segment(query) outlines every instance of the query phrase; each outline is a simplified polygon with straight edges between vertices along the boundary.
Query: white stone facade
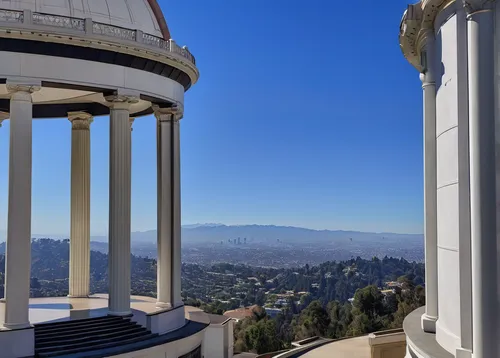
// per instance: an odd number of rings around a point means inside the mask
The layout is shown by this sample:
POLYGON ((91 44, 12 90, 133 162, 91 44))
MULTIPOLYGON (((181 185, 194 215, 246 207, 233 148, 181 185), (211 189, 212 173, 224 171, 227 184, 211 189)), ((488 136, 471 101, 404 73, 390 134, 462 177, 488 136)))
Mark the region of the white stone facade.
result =
MULTIPOLYGON (((69 295, 73 300, 89 297, 90 257, 90 133, 94 116, 110 116, 110 153, 109 264, 109 287, 108 314, 122 316, 131 314, 130 279, 131 147, 133 143, 132 122, 148 115, 157 122, 158 160, 158 258, 158 307, 171 309, 155 316, 146 323, 154 333, 163 334, 183 327, 186 323, 181 295, 180 168, 180 123, 184 110, 184 93, 197 81, 199 76, 194 57, 187 48, 178 46, 171 37, 157 0, 0 0, 0 121, 10 120, 9 192, 5 298, 0 307, 0 358, 34 356, 33 329, 29 317, 31 218, 31 186, 32 120, 36 118, 65 118, 71 121, 71 185, 71 223, 69 295)), ((196 337, 187 337, 178 342, 141 352, 141 356, 166 356, 174 358, 191 351, 202 343, 203 335, 201 331, 196 337)))
MULTIPOLYGON (((498 260, 497 247, 497 222, 500 212, 496 207, 499 191, 496 187, 500 181, 496 174, 500 167, 495 157, 495 142, 500 144, 500 136, 494 134, 500 128, 498 64, 498 45, 500 37, 500 1, 480 1, 426 0, 409 6, 403 17, 400 30, 400 44, 405 57, 422 75, 424 94, 425 227, 426 277, 426 310, 422 318, 422 330, 431 333, 441 348, 456 357, 486 358, 499 356, 498 324, 499 302, 497 275, 498 260)), ((442 356, 414 343, 409 335, 407 357, 442 356)))

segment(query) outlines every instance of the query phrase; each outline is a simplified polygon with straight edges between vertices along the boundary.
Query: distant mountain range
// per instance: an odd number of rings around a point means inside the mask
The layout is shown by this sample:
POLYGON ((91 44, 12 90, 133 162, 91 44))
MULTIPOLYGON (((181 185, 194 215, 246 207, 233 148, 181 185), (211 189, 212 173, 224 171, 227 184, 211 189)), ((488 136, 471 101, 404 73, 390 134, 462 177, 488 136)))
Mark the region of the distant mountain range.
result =
MULTIPOLYGON (((220 224, 197 224, 182 226, 182 239, 184 244, 226 241, 229 239, 246 238, 248 242, 266 242, 279 240, 286 243, 301 243, 324 242, 347 239, 360 240, 372 240, 383 239, 392 241, 407 240, 423 240, 423 235, 419 234, 373 233, 354 231, 332 230, 317 230, 295 227, 268 225, 231 225, 231 226, 220 224)), ((132 242, 136 244, 147 244, 156 243, 157 237, 156 229, 147 231, 139 232, 132 232, 132 242)), ((107 237, 103 236, 93 236, 91 241, 107 241, 107 237)))
MULTIPOLYGON (((383 239, 387 241, 401 242, 401 240, 423 240, 423 234, 417 234, 375 233, 354 231, 332 230, 316 230, 298 227, 267 225, 235 225, 211 224, 198 224, 186 225, 182 227, 182 239, 184 244, 227 241, 229 239, 246 238, 248 243, 268 242, 271 240, 275 241, 279 240, 285 243, 303 243, 326 242, 349 239, 360 241, 368 240, 370 241, 383 239)), ((150 230, 148 231, 142 231, 132 232, 132 242, 135 244, 155 244, 157 239, 157 234, 156 230, 150 230)), ((107 236, 92 236, 90 241, 107 242, 107 236)), ((45 237, 56 238, 63 238, 58 236, 45 235, 45 237)), ((34 237, 44 237, 43 235, 34 235, 34 237)))

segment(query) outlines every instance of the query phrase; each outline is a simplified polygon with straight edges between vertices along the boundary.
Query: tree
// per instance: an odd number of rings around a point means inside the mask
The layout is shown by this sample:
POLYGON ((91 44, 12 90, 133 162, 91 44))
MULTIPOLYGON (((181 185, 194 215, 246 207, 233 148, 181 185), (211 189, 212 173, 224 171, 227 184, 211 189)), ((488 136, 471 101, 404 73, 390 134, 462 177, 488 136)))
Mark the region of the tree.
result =
POLYGON ((383 296, 380 292, 376 286, 372 285, 366 287, 362 289, 357 290, 354 299, 353 305, 357 309, 362 313, 366 315, 369 319, 373 319, 377 316, 380 316, 384 314, 383 296))
POLYGON ((299 317, 298 322, 295 333, 296 339, 302 339, 311 337, 316 336, 325 337, 330 323, 330 319, 326 311, 321 304, 320 301, 317 300, 310 303, 307 308, 302 311, 299 317))
POLYGON ((278 339, 276 333, 276 321, 267 319, 259 320, 256 324, 249 326, 245 332, 245 342, 247 347, 252 351, 258 354, 280 350, 280 343, 278 339))
POLYGON ((373 323, 366 314, 362 313, 355 316, 346 334, 348 336, 357 336, 362 335, 366 333, 374 331, 373 327, 373 323))

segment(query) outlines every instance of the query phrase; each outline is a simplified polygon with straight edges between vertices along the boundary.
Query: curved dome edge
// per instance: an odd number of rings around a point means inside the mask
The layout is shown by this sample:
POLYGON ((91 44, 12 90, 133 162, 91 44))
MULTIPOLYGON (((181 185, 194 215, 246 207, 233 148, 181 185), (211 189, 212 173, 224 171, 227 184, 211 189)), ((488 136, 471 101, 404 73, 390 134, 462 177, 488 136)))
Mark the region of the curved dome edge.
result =
POLYGON ((168 41, 171 37, 171 36, 166 20, 160 6, 159 5, 157 1, 158 0, 147 0, 160 27, 160 30, 164 39, 168 41))

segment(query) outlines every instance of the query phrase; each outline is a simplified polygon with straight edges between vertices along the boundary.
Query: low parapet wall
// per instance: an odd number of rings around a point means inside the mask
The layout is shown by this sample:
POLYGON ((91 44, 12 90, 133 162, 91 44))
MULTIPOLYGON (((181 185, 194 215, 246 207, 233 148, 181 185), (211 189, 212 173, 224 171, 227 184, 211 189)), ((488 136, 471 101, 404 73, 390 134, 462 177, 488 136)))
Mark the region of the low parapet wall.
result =
POLYGON ((371 358, 404 358, 406 353, 406 336, 403 329, 392 329, 394 330, 389 330, 371 333, 369 336, 369 342, 371 350, 371 358))

